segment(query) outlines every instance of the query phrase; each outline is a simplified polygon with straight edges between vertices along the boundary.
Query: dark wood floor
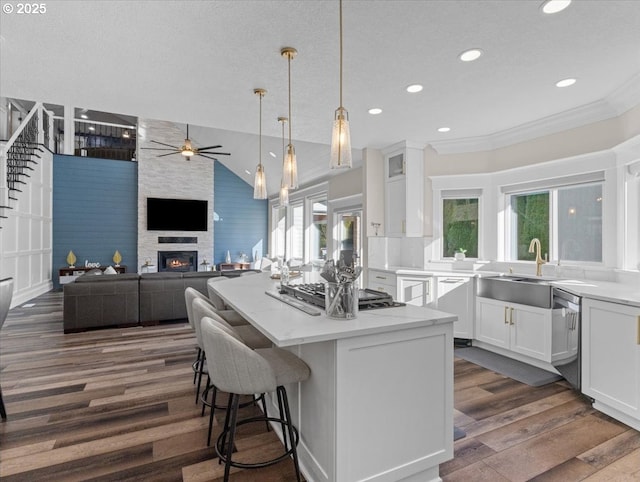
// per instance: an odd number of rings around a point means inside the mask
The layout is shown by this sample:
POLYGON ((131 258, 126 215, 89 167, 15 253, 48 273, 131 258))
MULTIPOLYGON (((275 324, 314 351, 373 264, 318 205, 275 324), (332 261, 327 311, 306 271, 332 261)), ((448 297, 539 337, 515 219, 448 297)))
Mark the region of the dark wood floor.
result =
MULTIPOLYGON (((0 424, 0 478, 4 481, 219 481, 222 472, 212 449, 206 447, 207 419, 194 404, 191 364, 195 356, 195 339, 186 323, 140 328, 113 329, 62 335, 62 299, 58 291, 34 299, 35 306, 12 309, 0 337, 0 376, 9 420, 0 424)), ((440 471, 444 481, 616 481, 640 480, 640 433, 593 410, 588 402, 562 382, 532 388, 476 366, 463 360, 455 359, 455 421, 468 435, 455 443, 455 458, 441 466, 440 471)), ((261 426, 246 428, 236 444, 240 455, 264 458, 281 448, 276 437, 261 426)), ((234 471, 233 481, 294 481, 291 461, 286 461, 262 471, 234 471)), ((220 432, 217 422, 214 437, 220 432)))

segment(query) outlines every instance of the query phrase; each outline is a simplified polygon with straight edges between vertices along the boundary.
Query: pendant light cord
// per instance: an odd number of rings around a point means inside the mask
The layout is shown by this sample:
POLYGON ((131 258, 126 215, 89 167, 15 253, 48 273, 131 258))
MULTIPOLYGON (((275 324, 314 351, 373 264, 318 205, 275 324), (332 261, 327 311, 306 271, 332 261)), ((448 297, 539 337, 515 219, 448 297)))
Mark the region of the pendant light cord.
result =
POLYGON ((292 130, 291 123, 291 87, 291 54, 288 54, 288 93, 289 127, 289 144, 290 146, 292 142, 291 137, 291 128, 292 130))
POLYGON ((263 93, 261 92, 259 93, 260 101, 260 105, 259 112, 260 110, 259 129, 259 162, 260 168, 262 165, 262 161, 261 163, 262 155, 261 156, 262 148, 262 103, 263 93))
POLYGON ((342 108, 343 104, 343 89, 342 85, 343 71, 343 38, 342 33, 343 29, 342 24, 342 0, 340 0, 339 5, 340 13, 339 11, 340 34, 340 87, 339 91, 340 91, 339 107, 342 108))

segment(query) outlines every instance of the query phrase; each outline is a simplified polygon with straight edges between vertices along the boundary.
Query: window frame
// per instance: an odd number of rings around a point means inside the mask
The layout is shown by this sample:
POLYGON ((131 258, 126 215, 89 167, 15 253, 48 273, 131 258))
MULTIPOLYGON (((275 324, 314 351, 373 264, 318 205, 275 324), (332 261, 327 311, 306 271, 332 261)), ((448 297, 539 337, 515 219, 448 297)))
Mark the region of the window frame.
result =
POLYGON ((503 188, 505 208, 504 212, 505 260, 511 262, 520 262, 531 263, 532 261, 518 259, 517 243, 518 239, 516 215, 514 207, 514 198, 518 196, 548 193, 549 197, 549 253, 540 253, 543 258, 547 255, 546 261, 553 264, 580 265, 600 267, 605 266, 606 249, 605 242, 605 220, 606 184, 603 176, 589 174, 584 176, 561 177, 547 180, 547 186, 542 182, 531 183, 531 189, 515 190, 503 188), (559 200, 558 193, 560 189, 585 187, 599 184, 602 193, 601 242, 600 261, 558 259, 560 251, 559 242, 559 235, 560 231, 558 211, 559 207, 559 200))

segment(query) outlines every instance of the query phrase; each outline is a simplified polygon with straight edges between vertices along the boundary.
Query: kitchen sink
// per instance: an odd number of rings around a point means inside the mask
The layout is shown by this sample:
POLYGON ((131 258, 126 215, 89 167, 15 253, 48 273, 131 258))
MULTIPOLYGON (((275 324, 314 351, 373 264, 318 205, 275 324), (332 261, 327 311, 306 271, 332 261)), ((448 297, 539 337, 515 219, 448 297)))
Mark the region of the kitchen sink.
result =
POLYGON ((478 278, 477 291, 477 295, 482 297, 544 308, 552 308, 553 288, 549 281, 542 278, 538 278, 519 276, 491 276, 478 278))

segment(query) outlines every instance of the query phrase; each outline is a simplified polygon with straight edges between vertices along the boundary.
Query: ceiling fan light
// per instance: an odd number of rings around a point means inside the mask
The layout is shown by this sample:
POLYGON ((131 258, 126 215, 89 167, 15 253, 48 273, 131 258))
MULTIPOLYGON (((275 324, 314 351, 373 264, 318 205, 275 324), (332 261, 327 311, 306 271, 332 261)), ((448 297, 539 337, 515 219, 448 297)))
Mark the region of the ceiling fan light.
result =
POLYGON ((193 156, 194 155, 194 151, 190 148, 188 148, 185 146, 183 146, 181 151, 181 155, 188 158, 193 156))
POLYGON ((287 155, 286 153, 283 169, 283 181, 288 189, 298 189, 298 183, 297 164, 295 150, 294 146, 290 143, 287 147, 287 155))
POLYGON ((266 181, 266 177, 263 165, 259 164, 256 169, 254 184, 254 199, 267 199, 266 181))
POLYGON ((339 107, 335 112, 335 118, 333 124, 333 128, 330 159, 330 169, 348 168, 352 167, 351 143, 350 138, 350 132, 348 116, 348 112, 343 107, 339 107))

